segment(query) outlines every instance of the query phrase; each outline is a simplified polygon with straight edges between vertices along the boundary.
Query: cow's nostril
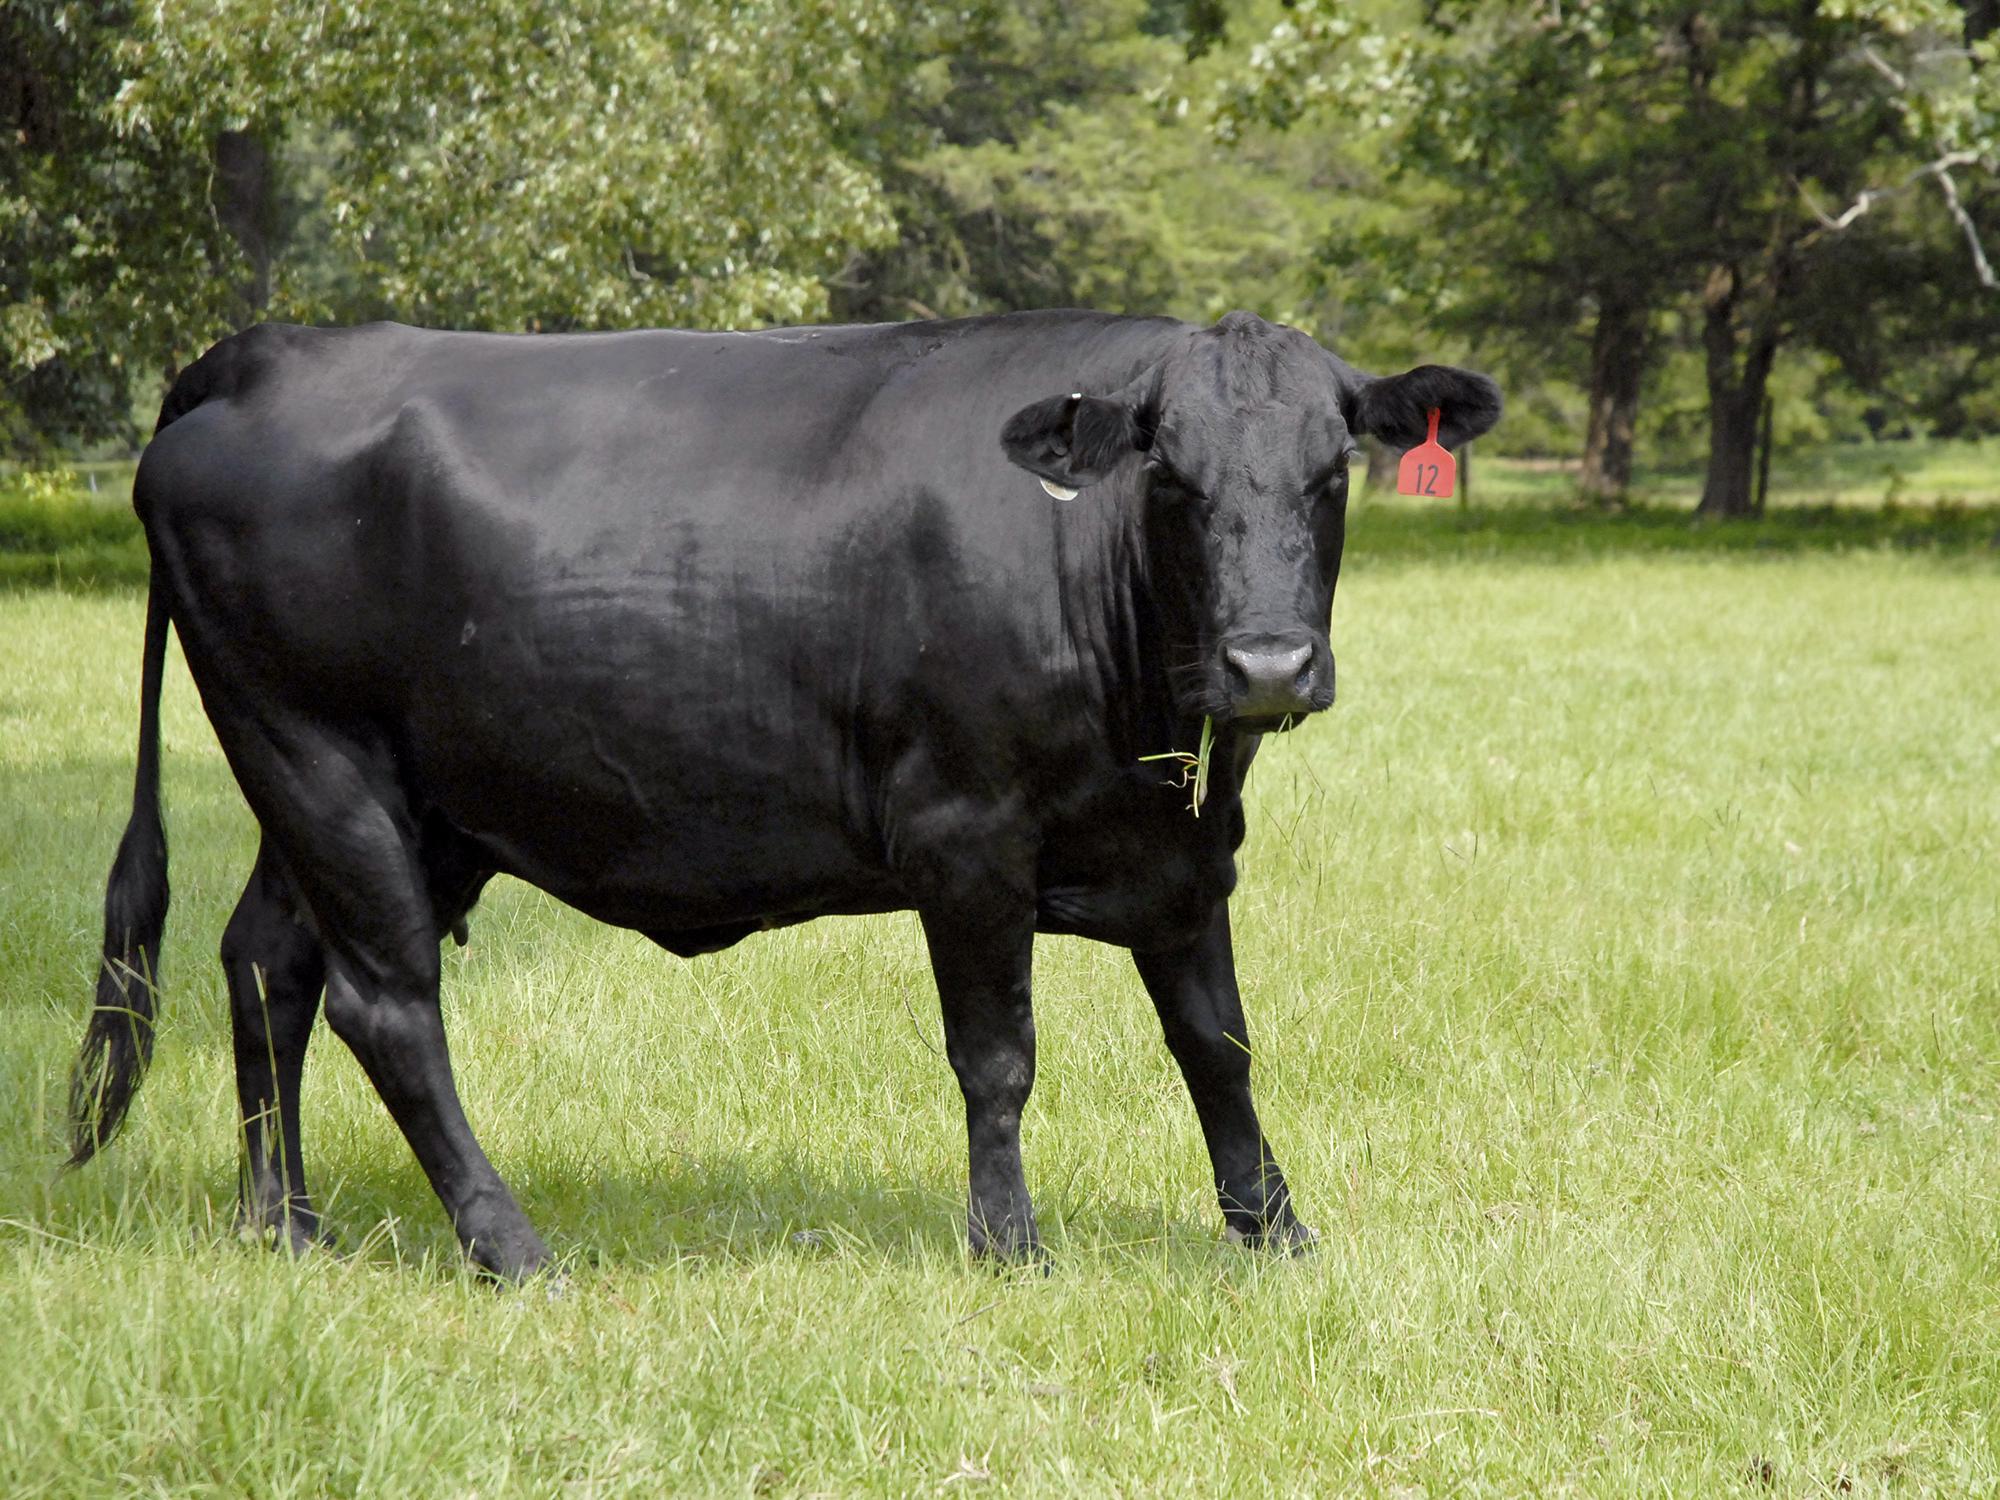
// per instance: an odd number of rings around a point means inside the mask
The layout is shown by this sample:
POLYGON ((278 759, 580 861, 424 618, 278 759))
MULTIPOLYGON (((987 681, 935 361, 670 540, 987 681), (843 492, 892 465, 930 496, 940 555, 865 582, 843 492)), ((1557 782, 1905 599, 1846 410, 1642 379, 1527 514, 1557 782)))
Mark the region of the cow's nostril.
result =
POLYGON ((1227 647, 1223 653, 1229 689, 1238 703, 1238 712, 1249 715, 1306 711, 1313 670, 1313 649, 1310 643, 1288 648, 1227 647))

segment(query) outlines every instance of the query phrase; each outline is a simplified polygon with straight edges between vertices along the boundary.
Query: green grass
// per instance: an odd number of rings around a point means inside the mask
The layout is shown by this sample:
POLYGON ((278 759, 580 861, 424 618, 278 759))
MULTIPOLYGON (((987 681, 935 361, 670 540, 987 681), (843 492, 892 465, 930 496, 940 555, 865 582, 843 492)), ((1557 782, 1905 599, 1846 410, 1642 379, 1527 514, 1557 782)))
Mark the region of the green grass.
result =
POLYGON ((0 594, 0 1493, 46 1495, 981 1494, 1974 1495, 2000 1486, 2000 577, 1988 557, 1867 552, 1355 563, 1335 611, 1342 703, 1260 760, 1236 919, 1266 1122, 1322 1247, 1278 1262, 1224 1246, 1193 1114, 1122 954, 1051 939, 1037 953, 1041 1074, 1026 1125, 1028 1167, 1057 1267, 1049 1278, 994 1275, 962 1257, 963 1124, 912 919, 822 921, 686 964, 503 881, 474 914, 470 949, 447 949, 446 1005, 463 1095, 487 1146, 573 1274, 566 1298, 492 1292, 466 1275, 432 1195, 349 1055, 322 1033, 307 1068, 305 1146, 346 1255, 291 1262, 233 1238, 233 1093, 216 940, 252 853, 252 830, 181 670, 167 684, 167 788, 175 889, 160 1057, 123 1140, 83 1173, 57 1178, 60 1090, 88 993, 102 882, 128 800, 141 608, 134 595, 0 594))
POLYGON ((1639 555, 1733 556, 1884 551, 2000 557, 2000 503, 1969 505, 1953 503, 1865 508, 1835 503, 1774 507, 1761 516, 1717 524, 1693 520, 1691 496, 1685 505, 1638 501, 1617 515, 1525 499, 1459 505, 1395 496, 1362 495, 1350 503, 1349 551, 1363 565, 1388 558, 1478 561, 1505 559, 1562 560, 1639 555))
POLYGON ((144 538, 130 505, 134 463, 113 463, 50 470, 0 473, 0 585, 52 585, 73 590, 121 588, 144 582, 148 566, 144 538))
MULTIPOLYGON (((2000 438, 1975 441, 1910 440, 1802 445, 1783 448, 1774 455, 1768 499, 1771 509, 1897 505, 1991 505, 2000 500, 2000 438)), ((1575 463, 1494 458, 1475 454, 1470 491, 1479 504, 1564 504, 1575 498, 1575 463)), ((1634 478, 1633 499, 1641 505, 1671 509, 1691 508, 1702 487, 1703 464, 1692 462, 1640 464, 1634 478)))

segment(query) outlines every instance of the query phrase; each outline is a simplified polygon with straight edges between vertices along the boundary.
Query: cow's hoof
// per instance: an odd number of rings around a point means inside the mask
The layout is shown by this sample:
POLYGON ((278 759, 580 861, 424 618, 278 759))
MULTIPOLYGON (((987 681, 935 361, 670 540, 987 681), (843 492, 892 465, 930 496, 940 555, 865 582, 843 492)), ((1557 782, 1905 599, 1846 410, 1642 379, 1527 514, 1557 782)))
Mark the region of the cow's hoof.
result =
POLYGON ((475 1274, 500 1290, 535 1292, 547 1291, 553 1299, 566 1295, 568 1277, 565 1270, 545 1249, 538 1254, 503 1260, 474 1254, 470 1259, 470 1265, 475 1274))
POLYGON ((552 1303, 567 1301, 571 1291, 571 1279, 565 1270, 559 1266, 550 1264, 534 1274, 524 1282, 517 1284, 518 1289, 530 1293, 552 1303))
POLYGON ((990 1250, 975 1253, 975 1259, 995 1275, 1028 1278, 1045 1278, 1052 1274, 1055 1262, 1052 1254, 1039 1244, 1025 1249, 1002 1255, 990 1250))
POLYGON ((1052 1275, 1056 1259, 1049 1250, 1037 1242, 1004 1258, 991 1258, 990 1263, 995 1270, 1023 1276, 1044 1278, 1052 1275))
POLYGON ((314 1252, 330 1252, 338 1249, 336 1238, 320 1221, 316 1213, 278 1211, 267 1215, 239 1209, 235 1227, 236 1236, 244 1242, 258 1244, 299 1258, 314 1252))
POLYGON ((528 1294, 559 1302, 568 1296, 570 1284, 568 1272, 550 1258, 532 1265, 504 1271, 476 1260, 470 1261, 470 1269, 477 1278, 500 1292, 528 1294))
POLYGON ((1042 1275, 1050 1274, 1054 1258, 1041 1244, 1037 1235, 1031 1230, 1023 1235, 982 1234, 976 1231, 969 1238, 969 1250, 974 1259, 983 1263, 996 1272, 1023 1272, 1042 1275))
POLYGON ((1243 1226, 1232 1223, 1226 1227, 1226 1236, 1230 1243, 1261 1251, 1283 1255, 1301 1255, 1316 1248, 1319 1236, 1299 1220, 1289 1218, 1282 1223, 1272 1226, 1243 1226))
POLYGON ((537 1234, 525 1227, 516 1233, 498 1234, 489 1239, 468 1238, 465 1244, 468 1260, 476 1273, 503 1287, 526 1287, 542 1285, 548 1277, 561 1277, 563 1272, 554 1256, 537 1234))

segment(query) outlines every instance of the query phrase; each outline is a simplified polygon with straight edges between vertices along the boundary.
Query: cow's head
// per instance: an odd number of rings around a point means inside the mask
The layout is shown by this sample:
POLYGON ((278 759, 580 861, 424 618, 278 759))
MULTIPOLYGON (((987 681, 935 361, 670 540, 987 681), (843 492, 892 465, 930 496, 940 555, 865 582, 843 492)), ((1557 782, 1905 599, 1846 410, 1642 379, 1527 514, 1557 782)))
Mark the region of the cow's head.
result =
POLYGON ((1500 416, 1501 396, 1489 378, 1456 368, 1428 365, 1380 379, 1355 371, 1300 332, 1235 312, 1191 338, 1119 391, 1057 395, 1024 408, 1006 423, 1001 440, 1011 460, 1060 492, 1083 491, 1130 460, 1138 463, 1150 570, 1166 628, 1169 665, 1180 707, 1259 731, 1326 707, 1334 698, 1334 665, 1327 632, 1342 550, 1349 464, 1361 433, 1405 449, 1425 439, 1429 408, 1441 408, 1440 442, 1451 447, 1486 431, 1500 416))

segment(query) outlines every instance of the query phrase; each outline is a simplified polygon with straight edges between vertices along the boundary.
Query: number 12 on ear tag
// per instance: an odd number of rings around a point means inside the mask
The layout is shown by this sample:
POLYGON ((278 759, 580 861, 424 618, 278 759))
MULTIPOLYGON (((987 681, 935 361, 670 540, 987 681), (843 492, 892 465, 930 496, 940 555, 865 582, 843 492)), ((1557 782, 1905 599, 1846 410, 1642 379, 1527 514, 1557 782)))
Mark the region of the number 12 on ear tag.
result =
POLYGON ((1428 436, 1424 442, 1406 452, 1400 461, 1397 490, 1402 494, 1448 498, 1453 495, 1455 483, 1455 459, 1437 441, 1441 413, 1439 408, 1430 408, 1428 415, 1428 436))

